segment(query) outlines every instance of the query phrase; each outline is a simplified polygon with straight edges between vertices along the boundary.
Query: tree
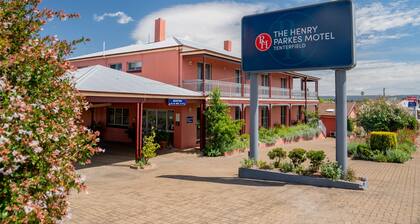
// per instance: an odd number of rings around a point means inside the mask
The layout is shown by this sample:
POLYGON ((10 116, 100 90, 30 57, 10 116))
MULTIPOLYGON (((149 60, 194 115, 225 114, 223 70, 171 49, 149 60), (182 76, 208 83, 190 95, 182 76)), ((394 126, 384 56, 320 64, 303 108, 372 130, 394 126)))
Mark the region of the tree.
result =
POLYGON ((410 114, 404 109, 398 105, 386 101, 382 99, 379 100, 375 100, 364 102, 360 107, 358 111, 357 117, 357 121, 359 125, 363 127, 365 131, 369 132, 374 131, 390 131, 394 132, 402 129, 407 128, 415 130, 419 127, 415 117, 410 114))
POLYGON ((231 147, 234 142, 237 137, 238 139, 239 132, 242 126, 242 121, 233 121, 229 114, 229 109, 227 105, 221 101, 220 96, 220 89, 216 89, 210 94, 210 98, 209 105, 205 111, 206 125, 207 123, 206 135, 208 139, 203 153, 207 156, 220 156, 231 147))
POLYGON ((67 19, 77 15, 51 11, 47 9, 38 10, 40 0, 24 0, 18 1, 0 0, 0 219, 2 223, 55 223, 62 219, 67 212, 69 190, 75 189, 79 191, 85 188, 84 180, 75 170, 74 163, 88 163, 91 156, 101 150, 97 145, 99 133, 93 133, 82 125, 81 114, 88 104, 78 93, 68 72, 72 68, 65 58, 77 43, 83 41, 83 39, 69 43, 50 36, 41 37, 40 32, 42 26, 49 20, 54 18, 67 19))
POLYGON ((149 159, 154 158, 156 155, 156 149, 157 151, 160 147, 161 146, 157 143, 155 143, 155 140, 156 134, 154 130, 149 134, 151 135, 146 136, 144 140, 143 150, 143 154, 141 159, 144 160, 144 165, 150 164, 149 163, 149 159))

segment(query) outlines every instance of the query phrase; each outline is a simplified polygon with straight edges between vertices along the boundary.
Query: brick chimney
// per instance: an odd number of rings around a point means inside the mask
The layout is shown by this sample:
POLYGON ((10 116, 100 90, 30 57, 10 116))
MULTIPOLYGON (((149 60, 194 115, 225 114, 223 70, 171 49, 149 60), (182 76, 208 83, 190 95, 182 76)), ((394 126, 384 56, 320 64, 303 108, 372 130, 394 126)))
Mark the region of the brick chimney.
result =
POLYGON ((155 20, 155 42, 159 42, 165 40, 165 39, 166 21, 163 19, 161 18, 159 18, 155 20))
POLYGON ((229 51, 229 53, 232 49, 232 41, 230 40, 225 40, 224 43, 224 50, 229 51))

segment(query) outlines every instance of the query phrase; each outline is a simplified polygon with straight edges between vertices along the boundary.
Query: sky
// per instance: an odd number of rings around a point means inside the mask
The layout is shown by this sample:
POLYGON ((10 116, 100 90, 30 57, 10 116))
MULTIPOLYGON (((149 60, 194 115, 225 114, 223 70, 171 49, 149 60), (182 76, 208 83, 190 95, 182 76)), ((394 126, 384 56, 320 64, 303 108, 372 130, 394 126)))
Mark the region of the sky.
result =
MULTIPOLYGON (((167 21, 167 36, 175 36, 203 43, 215 48, 222 48, 224 40, 230 39, 233 43, 233 51, 240 53, 240 21, 243 16, 258 13, 322 2, 327 0, 275 0, 258 1, 252 0, 234 1, 148 0, 44 0, 40 6, 70 13, 78 13, 81 17, 64 21, 53 20, 44 27, 43 35, 56 35, 61 39, 72 40, 84 37, 91 39, 88 43, 79 45, 71 56, 76 56, 101 51, 105 42, 106 49, 110 49, 136 43, 145 43, 154 39, 154 19, 161 17, 167 21)), ((357 67, 347 73, 347 94, 352 95, 360 95, 362 91, 367 95, 381 95, 384 87, 387 95, 409 94, 420 94, 420 0, 354 0, 356 7, 356 55, 357 67)), ((320 95, 334 96, 334 71, 312 71, 304 73, 321 77, 319 88, 320 95)))

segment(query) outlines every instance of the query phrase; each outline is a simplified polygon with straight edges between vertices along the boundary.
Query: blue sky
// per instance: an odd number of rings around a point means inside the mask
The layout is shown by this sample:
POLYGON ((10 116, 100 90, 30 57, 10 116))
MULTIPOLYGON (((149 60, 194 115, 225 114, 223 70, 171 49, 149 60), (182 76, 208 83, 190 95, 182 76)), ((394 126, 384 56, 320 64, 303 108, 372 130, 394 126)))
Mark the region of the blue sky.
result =
MULTIPOLYGON (((61 39, 69 40, 85 37, 92 39, 89 43, 80 45, 74 53, 74 56, 95 52, 102 50, 102 42, 106 41, 106 48, 109 49, 139 42, 147 42, 149 38, 153 41, 153 20, 160 16, 167 20, 167 35, 174 35, 200 42, 204 42, 213 47, 219 47, 225 38, 233 40, 233 50, 239 52, 240 18, 244 15, 320 2, 316 0, 248 1, 218 1, 156 0, 152 1, 136 0, 44 0, 41 6, 54 9, 62 9, 68 12, 76 12, 80 14, 80 18, 66 21, 52 21, 44 27, 44 34, 56 35, 61 39)), ((357 54, 358 67, 349 73, 348 94, 360 94, 361 90, 368 94, 378 94, 382 92, 382 88, 387 88, 389 94, 420 94, 420 0, 376 1, 356 0, 357 40, 357 54)), ((320 91, 322 95, 334 95, 333 75, 331 71, 317 71, 310 74, 321 76, 320 91)))

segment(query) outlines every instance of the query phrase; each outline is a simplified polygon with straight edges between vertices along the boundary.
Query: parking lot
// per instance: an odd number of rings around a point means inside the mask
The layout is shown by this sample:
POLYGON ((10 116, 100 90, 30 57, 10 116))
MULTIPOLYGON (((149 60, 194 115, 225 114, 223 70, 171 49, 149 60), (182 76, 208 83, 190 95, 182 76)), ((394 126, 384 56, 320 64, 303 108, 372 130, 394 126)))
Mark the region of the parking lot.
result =
MULTIPOLYGON (((72 193, 70 202, 71 216, 69 223, 420 223, 420 159, 419 152, 414 154, 414 159, 404 164, 392 164, 350 160, 349 165, 356 171, 357 175, 368 177, 369 188, 365 191, 344 190, 278 183, 260 182, 237 179, 237 170, 241 160, 246 157, 246 152, 227 157, 213 158, 201 157, 193 151, 171 152, 152 159, 156 167, 150 170, 134 170, 129 168, 133 158, 129 147, 121 145, 109 145, 107 154, 96 156, 90 166, 80 168, 79 172, 87 177, 88 193, 72 193)), ((329 158, 334 161, 335 139, 325 139, 291 144, 284 147, 290 149, 298 146, 307 149, 322 149, 326 151, 329 158)), ((266 158, 266 149, 260 153, 266 158)))

